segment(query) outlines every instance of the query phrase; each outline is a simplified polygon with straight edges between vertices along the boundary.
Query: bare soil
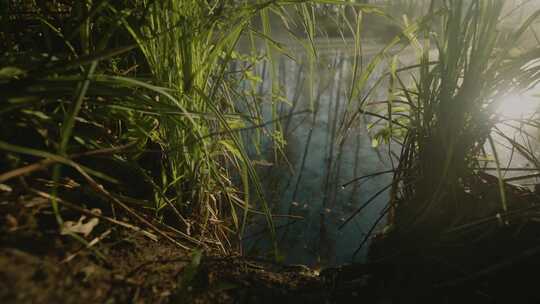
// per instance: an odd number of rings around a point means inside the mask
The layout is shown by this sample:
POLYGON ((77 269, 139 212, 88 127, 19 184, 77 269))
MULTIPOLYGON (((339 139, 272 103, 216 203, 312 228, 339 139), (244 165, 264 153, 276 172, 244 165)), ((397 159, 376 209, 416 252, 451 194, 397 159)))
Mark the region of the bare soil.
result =
POLYGON ((315 272, 304 266, 287 266, 260 259, 235 256, 222 256, 207 251, 199 256, 195 251, 186 251, 165 240, 155 241, 141 234, 101 221, 85 239, 90 241, 96 238, 100 240, 90 248, 68 236, 59 234, 48 200, 37 197, 22 196, 18 198, 6 198, 0 201, 0 303, 229 303, 274 303, 280 301, 302 303, 325 303, 329 296, 324 286, 324 282, 315 272))
MULTIPOLYGON (((0 193, 0 303, 238 303, 519 303, 540 303, 540 296, 535 278, 540 272, 540 230, 537 193, 508 185, 507 194, 511 205, 508 213, 501 215, 470 212, 459 229, 448 230, 431 240, 398 239, 392 234, 376 237, 370 250, 370 263, 349 265, 317 271, 302 265, 285 265, 261 258, 221 254, 216 251, 185 250, 162 238, 156 241, 146 235, 101 220, 85 235, 81 232, 80 237, 90 243, 83 243, 60 233, 49 200, 12 191, 0 193)), ((479 196, 495 199, 485 195, 497 192, 497 184, 488 177, 480 180, 482 188, 475 185, 467 194, 470 204, 486 204, 479 196)), ((88 224, 91 216, 82 220, 79 212, 66 212, 63 219, 88 224)), ((131 220, 118 215, 119 219, 127 222, 131 220)))

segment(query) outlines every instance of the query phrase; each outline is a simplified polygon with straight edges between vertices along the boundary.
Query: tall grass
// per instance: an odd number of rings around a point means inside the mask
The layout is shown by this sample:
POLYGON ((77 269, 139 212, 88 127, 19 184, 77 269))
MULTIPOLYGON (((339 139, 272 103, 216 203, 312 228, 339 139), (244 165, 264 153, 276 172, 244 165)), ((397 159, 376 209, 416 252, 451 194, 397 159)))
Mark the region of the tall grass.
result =
MULTIPOLYGON (((392 220, 397 230, 404 235, 414 230, 414 237, 432 235, 454 223, 466 207, 458 197, 464 190, 464 181, 479 166, 486 142, 492 143, 491 137, 499 118, 495 111, 505 96, 532 88, 538 81, 538 66, 534 64, 540 57, 540 49, 536 47, 526 51, 515 51, 519 41, 533 20, 539 15, 537 11, 518 28, 509 33, 499 31, 503 1, 482 0, 470 1, 432 1, 430 15, 441 14, 436 23, 419 35, 419 54, 417 66, 400 69, 394 66, 388 74, 389 79, 398 85, 388 103, 387 127, 392 135, 398 128, 405 132, 399 164, 394 179, 392 202, 396 216, 392 220), (412 77, 406 79, 404 74, 413 70, 412 77), (407 109, 407 115, 402 112, 404 104, 407 109), (438 52, 430 57, 433 48, 438 52), (442 7, 436 11, 435 4, 442 7)), ((501 185, 501 212, 506 211, 504 189, 501 185)))
MULTIPOLYGON (((250 20, 265 6, 231 4, 216 2, 212 5, 202 1, 141 1, 142 5, 148 10, 147 19, 135 26, 126 25, 137 41, 157 82, 170 88, 176 102, 169 105, 177 108, 183 115, 175 117, 166 116, 161 119, 158 142, 167 154, 167 166, 169 175, 163 178, 163 186, 171 187, 176 197, 170 202, 181 210, 200 216, 197 220, 203 230, 223 226, 214 224, 219 222, 223 202, 230 203, 228 209, 232 212, 235 232, 241 234, 244 229, 246 214, 237 213, 237 209, 247 211, 251 207, 248 190, 242 198, 237 192, 231 191, 230 174, 225 162, 232 164, 240 173, 246 189, 248 181, 253 180, 257 195, 262 198, 258 180, 244 149, 241 139, 233 131, 224 136, 203 137, 209 134, 230 131, 232 127, 241 128, 245 126, 242 120, 233 116, 225 117, 230 113, 236 114, 234 101, 228 99, 222 91, 227 84, 223 76, 241 34, 248 27, 250 20), (194 118, 190 113, 204 113, 205 117, 194 118)), ((273 225, 267 207, 263 204, 269 225, 273 225)))
MULTIPOLYGON (((264 215, 271 235, 275 235, 270 207, 265 202, 260 181, 247 152, 248 144, 239 133, 265 124, 259 106, 254 105, 248 116, 240 111, 237 89, 238 80, 232 81, 227 75, 231 61, 243 59, 235 51, 241 36, 264 41, 268 52, 284 52, 272 37, 269 15, 286 20, 288 16, 285 6, 290 6, 299 15, 307 40, 296 36, 311 52, 308 68, 312 72, 317 53, 313 41, 315 30, 313 2, 345 6, 345 1, 260 1, 138 0, 128 3, 101 1, 76 3, 72 6, 58 4, 65 17, 53 16, 35 6, 31 15, 12 14, 1 22, 37 24, 24 39, 4 32, 6 52, 0 67, 1 100, 3 104, 0 114, 6 127, 1 132, 0 147, 3 151, 1 181, 21 185, 37 193, 48 193, 60 226, 69 199, 77 199, 66 185, 74 179, 81 185, 89 185, 92 199, 80 205, 84 208, 98 207, 114 216, 119 212, 126 212, 143 227, 184 247, 215 246, 226 252, 241 239, 249 216, 253 214, 264 215)), ((279 90, 277 85, 272 88, 272 120, 278 121, 279 90)), ((311 109, 315 110, 314 83, 310 79, 311 109)), ((278 140, 283 128, 276 124, 271 135, 278 140)), ((275 69, 273 57, 269 54, 269 70, 275 69)), ((368 5, 352 4, 360 10, 372 8, 368 5)), ((278 155, 281 141, 274 140, 278 155)), ((254 59, 258 50, 252 49, 254 59)), ((239 77, 249 78, 246 72, 239 77)))

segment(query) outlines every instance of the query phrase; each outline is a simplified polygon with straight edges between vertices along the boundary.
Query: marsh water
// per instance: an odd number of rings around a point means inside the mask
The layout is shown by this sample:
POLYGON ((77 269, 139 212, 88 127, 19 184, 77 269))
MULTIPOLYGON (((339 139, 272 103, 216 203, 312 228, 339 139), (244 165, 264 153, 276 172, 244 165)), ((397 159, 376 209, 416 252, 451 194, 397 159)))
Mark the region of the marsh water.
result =
MULTIPOLYGON (((271 61, 264 61, 255 67, 256 93, 261 96, 260 109, 269 120, 273 117, 279 117, 280 127, 275 124, 265 126, 261 150, 252 150, 263 186, 265 197, 275 214, 274 221, 280 246, 288 254, 284 258, 286 262, 313 265, 319 262, 329 265, 351 262, 362 240, 376 226, 381 227, 386 223, 382 214, 388 200, 387 188, 391 180, 391 174, 384 174, 343 186, 357 177, 389 170, 393 167, 389 152, 394 149, 383 143, 375 146, 370 125, 376 121, 357 112, 359 101, 374 85, 385 65, 379 65, 367 82, 359 97, 354 99, 349 98, 355 61, 360 70, 368 65, 369 61, 383 46, 376 44, 365 46, 361 56, 355 56, 353 41, 323 39, 315 42, 317 51, 316 57, 308 55, 304 49, 298 46, 291 46, 287 55, 275 54, 271 61), (270 147, 278 134, 286 143, 282 150, 275 150, 270 147), (274 108, 268 98, 280 98, 280 102, 274 108), (356 216, 347 222, 356 211, 356 216)), ((256 252, 270 249, 268 234, 264 232, 266 224, 262 217, 251 228, 246 241, 247 247, 256 252)), ((371 93, 370 101, 384 100, 387 92, 383 87, 371 93)), ((354 257, 356 261, 365 259, 367 246, 363 246, 354 257)), ((253 89, 253 83, 245 82, 244 90, 253 89)), ((245 141, 250 141, 256 133, 249 133, 245 141)))

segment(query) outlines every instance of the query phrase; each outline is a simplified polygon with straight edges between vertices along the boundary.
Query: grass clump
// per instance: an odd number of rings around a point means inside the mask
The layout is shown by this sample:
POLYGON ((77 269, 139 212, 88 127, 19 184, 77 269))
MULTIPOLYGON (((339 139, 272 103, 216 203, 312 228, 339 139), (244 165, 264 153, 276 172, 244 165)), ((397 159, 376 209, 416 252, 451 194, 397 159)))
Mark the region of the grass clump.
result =
POLYGON ((1 181, 16 186, 21 180, 27 189, 49 194, 58 224, 63 225, 64 201, 83 200, 86 208, 97 207, 115 214, 120 206, 149 230, 169 231, 193 246, 216 246, 225 252, 232 248, 231 239, 239 240, 249 210, 258 209, 251 202, 248 190, 242 195, 232 180, 238 174, 245 190, 253 180, 257 185, 258 180, 240 139, 233 129, 241 129, 246 126, 246 121, 226 91, 232 89, 225 74, 238 40, 253 16, 272 3, 248 4, 220 1, 138 1, 128 4, 100 1, 93 3, 9 6, 12 15, 2 21, 13 27, 22 24, 33 25, 32 30, 21 33, 3 32, 6 41, 0 73, 2 90, 2 120, 7 122, 1 133, 2 167, 7 169, 1 176, 1 181), (89 198, 75 193, 87 189, 89 198), (65 185, 75 183, 77 191, 65 185))
MULTIPOLYGON (((259 179, 247 152, 258 140, 248 141, 240 132, 264 127, 262 105, 252 103, 237 90, 241 83, 253 81, 249 69, 239 73, 228 70, 233 61, 249 60, 248 65, 254 65, 259 52, 254 41, 259 40, 265 43, 270 64, 275 69, 272 59, 274 52, 284 52, 280 44, 272 39, 270 16, 280 18, 287 27, 290 12, 301 19, 296 28, 304 28, 307 38, 303 44, 316 54, 312 41, 315 30, 313 1, 212 1, 178 0, 156 1, 138 0, 129 2, 94 1, 69 4, 54 1, 48 4, 8 4, 0 22, 11 30, 1 31, 3 59, 0 64, 1 118, 5 125, 0 134, 2 172, 0 182, 12 188, 21 187, 50 199, 57 223, 62 227, 69 202, 79 202, 84 209, 97 208, 114 217, 120 212, 128 215, 146 229, 186 248, 196 246, 219 248, 223 252, 240 247, 248 217, 253 214, 263 215, 273 239, 274 230, 271 212, 265 201, 259 179), (241 37, 252 43, 247 55, 239 55, 236 50, 241 37), (14 28, 28 28, 17 33, 14 28)), ((277 152, 281 144, 277 102, 283 102, 276 84, 271 100, 273 131, 263 130, 257 135, 268 134, 277 152)), ((344 5, 343 1, 320 1, 327 4, 344 5)), ((357 5, 359 10, 369 6, 357 5)))
MULTIPOLYGON (((499 31, 504 3, 500 1, 479 0, 475 1, 432 1, 430 15, 441 14, 435 19, 438 24, 430 26, 414 39, 418 52, 418 65, 401 69, 394 67, 388 76, 396 88, 392 92, 393 100, 388 102, 388 134, 406 134, 398 140, 402 146, 398 166, 395 172, 392 195, 393 213, 392 222, 401 234, 421 240, 421 236, 436 235, 442 230, 458 222, 467 208, 461 195, 467 187, 465 180, 475 173, 475 169, 483 166, 486 153, 486 144, 492 143, 492 137, 501 118, 496 111, 506 96, 532 88, 538 81, 538 67, 535 63, 539 59, 540 53, 537 46, 528 50, 516 51, 519 40, 539 13, 535 13, 519 27, 510 32, 499 31), (403 73, 414 70, 410 81, 404 78, 403 73), (407 109, 407 115, 403 111, 404 105, 407 109)), ((507 209, 503 187, 501 185, 500 206, 502 213, 507 209)), ((500 164, 495 156, 495 162, 500 169, 500 164)), ((520 153, 531 153, 522 149, 520 153)))

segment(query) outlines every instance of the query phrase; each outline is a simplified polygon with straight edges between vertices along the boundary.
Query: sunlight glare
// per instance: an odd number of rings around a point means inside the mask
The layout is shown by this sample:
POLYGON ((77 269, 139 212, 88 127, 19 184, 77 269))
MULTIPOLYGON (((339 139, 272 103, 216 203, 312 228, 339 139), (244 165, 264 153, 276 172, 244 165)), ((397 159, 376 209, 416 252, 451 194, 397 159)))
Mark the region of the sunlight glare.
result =
POLYGON ((507 119, 520 119, 530 117, 536 113, 539 109, 539 98, 531 92, 528 92, 523 94, 513 94, 506 97, 499 107, 497 112, 502 116, 507 119))

